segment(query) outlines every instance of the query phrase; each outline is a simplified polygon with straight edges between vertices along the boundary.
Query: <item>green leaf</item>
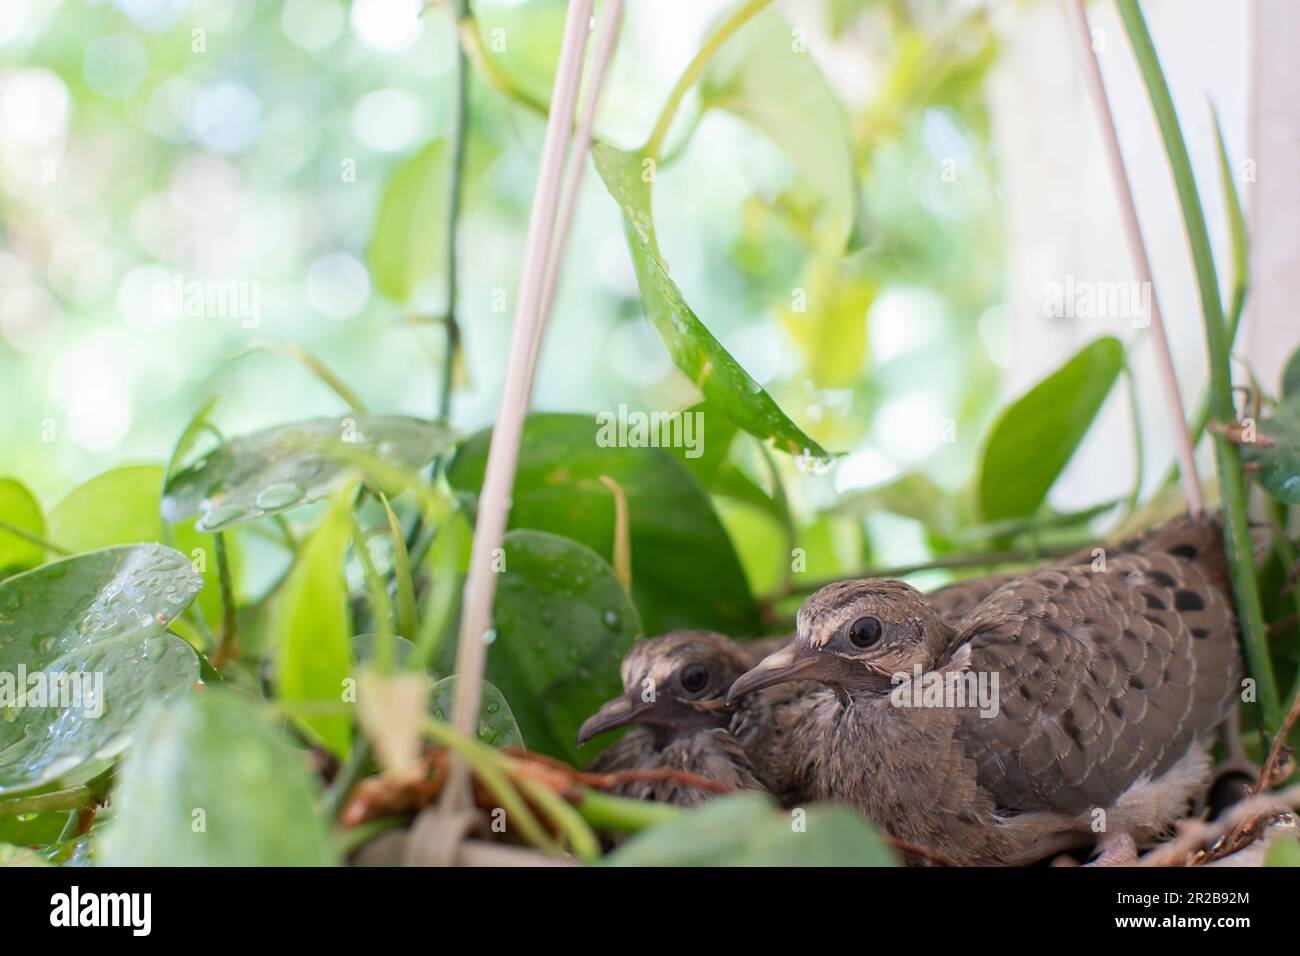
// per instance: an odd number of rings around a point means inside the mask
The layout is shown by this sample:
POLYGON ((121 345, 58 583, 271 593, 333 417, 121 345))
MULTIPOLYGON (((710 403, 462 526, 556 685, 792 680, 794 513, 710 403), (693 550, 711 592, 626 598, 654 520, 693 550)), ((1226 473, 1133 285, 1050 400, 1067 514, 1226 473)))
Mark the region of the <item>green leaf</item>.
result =
MULTIPOLYGON (((564 535, 586 545, 608 561, 612 560, 615 518, 614 498, 598 477, 607 475, 621 486, 628 502, 633 574, 633 594, 648 632, 657 634, 678 627, 709 628, 736 635, 754 633, 759 615, 737 556, 709 498, 684 466, 680 450, 646 447, 603 447, 597 437, 602 427, 595 416, 563 414, 533 414, 527 419, 521 444, 510 515, 511 527, 536 529, 564 535)), ((447 473, 452 487, 476 494, 482 486, 491 432, 483 431, 464 441, 447 473)), ((725 420, 703 417, 699 432, 704 450, 710 448, 716 420, 729 436, 725 420)))
POLYGON ((187 642, 167 632, 167 626, 190 604, 201 585, 201 578, 182 554, 157 544, 105 549, 57 561, 0 582, 0 764, 0 795, 9 796, 32 789, 81 783, 103 770, 129 743, 131 723, 148 703, 186 692, 199 679, 199 660, 187 642), (62 707, 48 707, 26 695, 37 687, 31 675, 46 673, 41 683, 69 674, 62 707))
MULTIPOLYGON (((1232 344, 1224 314, 1213 251, 1189 155, 1169 89, 1138 0, 1114 0, 1140 71, 1160 133, 1179 201, 1185 232, 1197 281, 1210 370, 1209 409, 1211 420, 1227 424, 1235 419, 1231 361, 1232 344)), ((1266 732, 1278 727, 1282 716, 1253 560, 1245 481, 1239 454, 1224 435, 1215 435, 1213 441, 1226 534, 1226 551, 1245 653, 1251 674, 1257 683, 1257 697, 1266 732)))
POLYGON ((818 192, 822 201, 817 224, 831 249, 843 250, 857 230, 861 203, 850 132, 844 111, 808 50, 795 48, 794 31, 780 14, 768 8, 751 18, 716 52, 700 82, 701 107, 727 110, 759 130, 788 156, 804 180, 818 192))
POLYGON ((1265 859, 1265 867, 1300 867, 1300 840, 1292 838, 1279 838, 1274 840, 1268 849, 1265 859))
POLYGON ((24 846, 44 846, 56 843, 67 822, 68 811, 13 815, 0 813, 0 842, 24 846))
POLYGON ((979 483, 979 501, 984 522, 1030 516, 1042 505, 1050 489, 1082 441, 1124 365, 1124 348, 1117 339, 1107 336, 1088 344, 1059 369, 1015 402, 998 418, 985 444, 979 483))
MULTIPOLYGON (((500 690, 488 681, 482 681, 480 713, 477 735, 480 740, 498 749, 514 745, 523 746, 524 740, 509 704, 500 690)), ((451 675, 433 683, 430 699, 430 714, 439 721, 450 722, 457 675, 451 675)), ((377 644, 381 637, 375 634, 364 634, 353 637, 352 646, 358 665, 372 663, 378 659, 377 644)), ((399 637, 395 639, 395 663, 399 668, 413 665, 417 647, 410 641, 399 637)))
POLYGON ((473 5, 473 13, 486 55, 498 71, 507 78, 512 88, 531 100, 544 106, 549 102, 554 83, 559 50, 561 46, 566 9, 565 0, 531 0, 521 3, 516 0, 477 0, 473 5))
POLYGON ((1211 104, 1211 110, 1216 136, 1221 183, 1229 226, 1232 272, 1232 299, 1227 313, 1229 345, 1236 337, 1236 330, 1243 311, 1249 279, 1249 238, 1243 209, 1240 200, 1217 109, 1211 104))
POLYGON ((303 753, 293 746, 262 705, 220 689, 189 697, 154 713, 141 730, 140 743, 124 763, 114 794, 115 817, 106 827, 97 861, 110 866, 326 866, 338 863, 338 852, 318 808, 319 783, 308 771, 303 753))
POLYGON ((664 342, 676 366, 687 375, 708 399, 746 431, 761 439, 774 441, 779 448, 818 464, 829 463, 830 455, 795 425, 764 390, 723 347, 688 306, 658 255, 650 207, 649 184, 642 180, 642 157, 597 143, 591 151, 597 169, 624 215, 625 229, 647 317, 664 342))
POLYGON ((951 530, 954 520, 954 506, 949 495, 926 475, 918 472, 908 472, 879 485, 851 492, 842 496, 832 509, 834 513, 864 516, 881 511, 916 520, 930 531, 943 533, 951 530))
POLYGON ((399 167, 390 181, 382 197, 369 252, 369 270, 376 289, 399 303, 408 303, 422 282, 434 273, 446 255, 445 207, 449 185, 449 165, 444 142, 437 138, 399 167))
POLYGON ((817 261, 806 279, 806 301, 801 312, 789 307, 782 309, 781 317, 784 324, 807 357, 807 366, 816 387, 830 389, 851 389, 859 385, 863 378, 863 365, 867 347, 867 314, 879 291, 879 283, 860 274, 860 270, 842 267, 837 263, 817 261))
POLYGON ((1272 414, 1258 422, 1257 436, 1274 442, 1270 447, 1258 442, 1241 444, 1242 459, 1259 467, 1253 474, 1255 479, 1275 500, 1290 505, 1300 504, 1300 393, 1290 397, 1275 408, 1272 414))
POLYGON ((1297 349, 1290 357, 1285 367, 1282 379, 1282 396, 1288 400, 1300 396, 1300 349, 1297 349))
POLYGON ((425 562, 430 581, 424 601, 417 644, 417 665, 426 668, 443 659, 442 648, 455 640, 456 617, 470 558, 473 531, 463 509, 457 508, 448 515, 438 528, 425 562))
MULTIPOLYGON (((479 740, 498 749, 513 746, 523 746, 525 742, 512 710, 501 691, 488 681, 482 681, 480 712, 476 733, 479 740)), ((440 721, 450 722, 452 713, 455 690, 458 678, 455 674, 436 682, 433 687, 431 704, 433 716, 440 721)))
POLYGON ((395 415, 355 415, 338 418, 319 418, 281 426, 230 439, 172 477, 167 483, 162 504, 164 517, 172 522, 201 513, 200 530, 218 530, 282 512, 333 493, 354 478, 358 469, 346 452, 370 456, 409 470, 422 468, 453 441, 450 431, 441 424, 395 415))
MULTIPOLYGON (((494 635, 487 659, 486 676, 511 702, 516 720, 528 747, 580 766, 600 751, 598 746, 577 747, 576 736, 581 723, 603 703, 622 691, 619 670, 623 655, 642 632, 639 615, 608 565, 597 553, 568 538, 535 530, 510 531, 504 538, 505 571, 500 575, 494 612, 494 635)), ((449 670, 455 652, 452 644, 444 646, 441 670, 449 670)))
MULTIPOLYGON (((14 479, 0 479, 0 521, 39 537, 46 537, 46 525, 40 504, 34 495, 20 482, 14 479)), ((41 545, 6 530, 0 526, 0 578, 35 567, 45 560, 45 551, 41 545)))
POLYGON ((387 498, 380 496, 388 523, 393 550, 393 574, 396 597, 397 633, 408 640, 414 640, 418 632, 418 612, 410 558, 406 545, 404 532, 387 498))
MULTIPOLYGON (((352 671, 348 593, 343 566, 344 556, 352 535, 351 492, 345 490, 300 550, 276 598, 272 633, 278 642, 277 687, 282 700, 325 705, 342 703, 345 683, 352 671)), ((299 714, 296 719, 334 753, 344 757, 350 748, 352 722, 346 713, 299 714)))
MULTIPOLYGON (((202 570, 203 588, 196 603, 206 622, 213 627, 222 620, 222 606, 213 535, 200 533, 190 521, 173 526, 169 542, 160 509, 160 498, 165 469, 160 465, 137 465, 113 469, 77 486, 49 514, 51 540, 73 551, 80 552, 141 542, 165 543, 189 557, 202 570)), ((227 536, 227 554, 236 572, 241 563, 240 548, 235 538, 227 536)), ((178 628, 185 631, 184 636, 193 637, 193 628, 178 628)))
POLYGON ((607 865, 621 866, 895 866, 895 860, 863 818, 845 807, 815 806, 808 808, 799 831, 793 813, 781 811, 766 797, 756 794, 740 794, 714 799, 674 820, 641 832, 606 858, 607 865))

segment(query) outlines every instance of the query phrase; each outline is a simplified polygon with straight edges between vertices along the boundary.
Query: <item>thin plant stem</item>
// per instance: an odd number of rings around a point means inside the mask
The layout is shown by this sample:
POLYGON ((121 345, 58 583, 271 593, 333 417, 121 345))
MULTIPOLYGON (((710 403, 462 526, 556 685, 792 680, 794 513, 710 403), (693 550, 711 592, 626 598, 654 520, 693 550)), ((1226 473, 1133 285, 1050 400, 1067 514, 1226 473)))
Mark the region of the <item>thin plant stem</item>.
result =
MULTIPOLYGON (((492 567, 492 555, 503 539, 524 423, 532 388, 531 368, 535 337, 540 336, 546 318, 541 309, 545 278, 550 256, 559 252, 551 248, 565 160, 571 136, 593 0, 572 0, 568 7, 555 84, 543 144, 542 157, 524 257, 520 290, 500 411, 492 435, 475 528, 457 649, 456 671, 459 676, 453 703, 453 723, 465 735, 471 734, 478 718, 487 646, 485 636, 489 630, 497 577, 492 567)), ((456 753, 452 758, 441 807, 448 813, 468 808, 471 802, 469 767, 456 753)))
MULTIPOLYGON (((1200 294, 1204 329, 1210 365, 1210 418, 1225 424, 1235 419, 1230 362, 1229 328, 1225 320, 1216 271, 1205 220, 1190 161, 1172 99, 1141 9, 1135 0, 1115 1, 1144 80, 1176 187, 1200 294)), ((1265 728, 1272 734, 1282 720, 1254 566, 1247 509, 1246 487, 1239 450, 1221 434, 1212 435, 1225 520, 1226 548, 1246 655, 1255 684, 1260 711, 1265 728)))
POLYGON ((1140 409, 1136 377, 1131 365, 1126 357, 1125 371, 1126 383, 1132 421, 1132 431, 1134 447, 1135 471, 1132 490, 1125 506, 1124 521, 1132 516, 1136 510, 1140 499, 1144 475, 1144 463, 1145 457, 1144 444, 1141 426, 1140 409))
POLYGON ((213 660, 214 667, 219 668, 229 661, 239 659, 240 655, 238 640, 238 618, 233 585, 232 575, 223 532, 214 532, 215 552, 222 605, 222 627, 220 643, 213 660))
POLYGON ((1149 318, 1154 337, 1155 357, 1183 478, 1183 487, 1190 512, 1197 516, 1204 511, 1204 503, 1194 464, 1194 449, 1173 364, 1166 330, 1155 287, 1146 245, 1141 229, 1131 185, 1125 169, 1119 138, 1092 40, 1083 0, 1070 0, 1069 7, 1082 50, 1085 73, 1098 113, 1109 163, 1119 197, 1123 223, 1140 281, 1151 291, 1151 314, 1149 318))
POLYGON ((615 796, 593 789, 584 789, 576 805, 577 812, 594 828, 603 832, 619 833, 634 832, 679 818, 682 810, 672 805, 615 796))
POLYGON ((657 119, 650 137, 641 152, 647 157, 656 161, 660 158, 663 146, 674 119, 686 95, 702 74, 708 63, 725 42, 756 14, 770 4, 772 0, 750 0, 735 10, 709 34, 671 91, 657 119))
POLYGON ((4 520, 0 518, 0 530, 12 535, 60 556, 71 556, 73 552, 43 537, 4 520))
MULTIPOLYGON (((593 140, 592 131, 605 71, 612 57, 623 18, 623 0, 609 0, 596 43, 594 72, 585 92, 576 129, 574 155, 568 163, 563 189, 558 209, 553 249, 563 249, 567 244, 577 203, 577 196, 585 168, 585 159, 593 140)), ((550 315, 557 289, 562 257, 553 253, 548 263, 542 302, 542 315, 550 315)), ((531 364, 535 371, 540 356, 541 336, 534 343, 531 364)))
MULTIPOLYGON (((454 374, 461 341, 460 327, 457 315, 458 301, 458 230, 463 201, 468 133, 470 76, 467 56, 464 47, 458 43, 456 48, 455 69, 455 93, 450 138, 451 163, 447 210, 446 277, 446 312, 444 318, 446 338, 446 352, 438 396, 437 419, 446 423, 450 418, 454 374)), ((468 0, 455 0, 455 16, 458 22, 469 16, 468 0)))

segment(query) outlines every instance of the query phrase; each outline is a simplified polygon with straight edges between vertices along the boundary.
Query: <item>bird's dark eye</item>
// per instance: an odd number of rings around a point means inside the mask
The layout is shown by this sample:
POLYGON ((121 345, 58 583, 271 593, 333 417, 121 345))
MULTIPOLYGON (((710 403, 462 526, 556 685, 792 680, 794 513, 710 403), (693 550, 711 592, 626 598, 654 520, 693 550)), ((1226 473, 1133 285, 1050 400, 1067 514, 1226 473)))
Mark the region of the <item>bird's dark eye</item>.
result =
POLYGON ((880 619, 874 616, 868 615, 859 618, 852 622, 848 630, 849 641, 857 648, 868 648, 876 644, 881 638, 883 629, 880 619))
POLYGON ((682 672, 680 680, 683 689, 689 693, 696 693, 704 689, 708 681, 708 671, 704 664, 694 663, 686 666, 682 672))

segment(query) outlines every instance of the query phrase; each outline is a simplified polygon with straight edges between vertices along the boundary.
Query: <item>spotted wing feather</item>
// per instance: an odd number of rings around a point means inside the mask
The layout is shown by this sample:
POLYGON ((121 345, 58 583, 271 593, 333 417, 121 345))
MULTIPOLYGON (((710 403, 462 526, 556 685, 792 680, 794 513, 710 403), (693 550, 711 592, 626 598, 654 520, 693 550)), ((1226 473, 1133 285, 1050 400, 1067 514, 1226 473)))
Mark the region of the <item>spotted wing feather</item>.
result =
POLYGON ((1155 537, 1118 551, 1106 561, 1054 567, 1024 576, 996 590, 967 616, 954 645, 969 648, 968 669, 998 675, 1000 708, 991 719, 964 710, 956 734, 975 763, 979 784, 1005 809, 1081 813, 1092 807, 1107 807, 1141 775, 1159 775, 1185 753, 1194 738, 1208 734, 1229 710, 1240 679, 1235 619, 1221 573, 1222 541, 1214 524, 1189 522, 1167 526, 1155 537))

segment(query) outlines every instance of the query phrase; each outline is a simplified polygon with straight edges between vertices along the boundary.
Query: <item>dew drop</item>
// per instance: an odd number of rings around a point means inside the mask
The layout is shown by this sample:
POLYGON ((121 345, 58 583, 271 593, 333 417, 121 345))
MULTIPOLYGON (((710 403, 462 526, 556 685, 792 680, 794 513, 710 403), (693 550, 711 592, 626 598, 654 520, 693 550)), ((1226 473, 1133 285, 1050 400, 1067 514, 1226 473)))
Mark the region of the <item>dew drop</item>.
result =
POLYGON ((280 482, 268 486, 257 495, 255 502, 258 508, 266 510, 273 510, 287 507, 303 499, 304 492, 301 486, 293 482, 280 482))
POLYGON ((802 472, 816 476, 825 474, 831 466, 832 462, 831 457, 824 455, 815 455, 805 448, 802 453, 794 458, 796 466, 802 472))

